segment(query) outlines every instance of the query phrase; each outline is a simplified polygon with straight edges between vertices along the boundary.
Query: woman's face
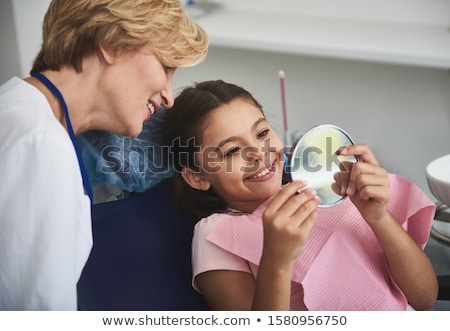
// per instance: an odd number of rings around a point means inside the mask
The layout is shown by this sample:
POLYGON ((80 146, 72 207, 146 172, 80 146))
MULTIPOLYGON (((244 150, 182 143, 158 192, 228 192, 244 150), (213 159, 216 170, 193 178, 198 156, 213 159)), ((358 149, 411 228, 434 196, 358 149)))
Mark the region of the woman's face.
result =
POLYGON ((154 112, 158 111, 160 104, 169 109, 173 104, 174 100, 173 94, 172 79, 176 69, 164 67, 148 46, 146 46, 136 51, 131 51, 118 57, 113 64, 108 67, 108 72, 104 75, 103 80, 104 84, 107 85, 107 96, 105 101, 109 114, 115 122, 111 131, 127 136, 136 137, 142 130, 143 122, 149 120, 154 112))
POLYGON ((209 182, 210 186, 224 199, 229 207, 235 209, 246 212, 251 211, 281 188, 284 158, 282 142, 269 125, 260 109, 247 100, 241 99, 236 99, 227 104, 221 106, 210 113, 203 126, 202 144, 198 159, 202 168, 202 178, 209 182))

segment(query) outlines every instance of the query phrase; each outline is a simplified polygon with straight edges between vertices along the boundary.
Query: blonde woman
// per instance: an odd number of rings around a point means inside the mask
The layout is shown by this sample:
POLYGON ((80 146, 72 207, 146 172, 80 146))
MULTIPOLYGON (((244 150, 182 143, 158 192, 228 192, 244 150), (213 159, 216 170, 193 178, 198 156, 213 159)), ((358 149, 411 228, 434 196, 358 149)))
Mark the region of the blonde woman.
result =
POLYGON ((33 64, 30 77, 23 79, 14 77, 0 87, 0 172, 4 175, 0 198, 0 310, 77 310, 76 284, 92 247, 90 185, 74 137, 88 130, 104 130, 131 137, 139 135, 143 126, 161 106, 171 107, 173 103, 172 78, 177 67, 192 66, 202 61, 207 54, 208 40, 205 32, 186 15, 178 0, 118 0, 114 1, 94 0, 54 0, 50 4, 43 23, 43 39, 41 48, 33 64))

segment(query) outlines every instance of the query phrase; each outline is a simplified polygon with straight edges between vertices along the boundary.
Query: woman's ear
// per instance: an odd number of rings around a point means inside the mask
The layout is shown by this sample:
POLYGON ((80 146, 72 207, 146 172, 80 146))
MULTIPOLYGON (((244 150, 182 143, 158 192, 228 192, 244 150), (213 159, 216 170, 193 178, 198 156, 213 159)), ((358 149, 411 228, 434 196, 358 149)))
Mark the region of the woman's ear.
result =
POLYGON ((207 191, 210 187, 210 183, 206 180, 205 180, 201 174, 202 173, 195 172, 190 169, 185 167, 184 169, 183 167, 181 174, 183 178, 188 184, 190 186, 195 189, 200 190, 207 191))
POLYGON ((105 46, 99 45, 100 53, 105 61, 106 63, 111 64, 115 64, 113 63, 117 60, 116 59, 115 55, 111 51, 104 47, 105 46))

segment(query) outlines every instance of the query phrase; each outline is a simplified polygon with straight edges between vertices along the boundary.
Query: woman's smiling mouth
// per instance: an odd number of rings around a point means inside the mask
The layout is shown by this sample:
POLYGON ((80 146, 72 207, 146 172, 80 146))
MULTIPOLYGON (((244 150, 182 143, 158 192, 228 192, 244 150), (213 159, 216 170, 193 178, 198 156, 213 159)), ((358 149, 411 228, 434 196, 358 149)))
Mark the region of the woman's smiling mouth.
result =
POLYGON ((151 101, 147 101, 147 107, 150 112, 151 116, 152 115, 155 113, 156 109, 152 102, 151 101))

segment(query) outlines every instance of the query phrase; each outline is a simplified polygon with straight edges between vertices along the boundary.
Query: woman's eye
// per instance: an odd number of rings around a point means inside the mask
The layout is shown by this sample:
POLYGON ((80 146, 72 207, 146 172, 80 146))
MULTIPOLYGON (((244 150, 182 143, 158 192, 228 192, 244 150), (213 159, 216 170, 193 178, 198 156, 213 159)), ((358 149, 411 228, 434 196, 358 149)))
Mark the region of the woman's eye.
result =
POLYGON ((239 147, 235 147, 230 149, 226 152, 225 156, 228 157, 229 157, 237 153, 239 153, 240 149, 239 147))
POLYGON ((169 72, 172 68, 165 65, 162 65, 163 69, 166 74, 169 73, 169 72))
POLYGON ((258 138, 262 138, 268 135, 270 131, 269 129, 266 129, 264 130, 259 133, 258 134, 257 136, 258 138))

